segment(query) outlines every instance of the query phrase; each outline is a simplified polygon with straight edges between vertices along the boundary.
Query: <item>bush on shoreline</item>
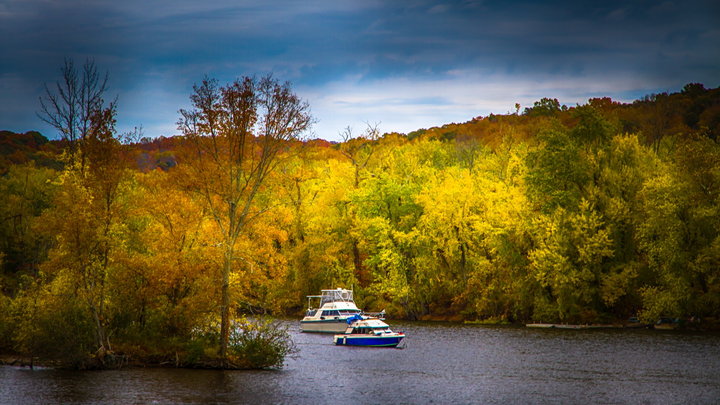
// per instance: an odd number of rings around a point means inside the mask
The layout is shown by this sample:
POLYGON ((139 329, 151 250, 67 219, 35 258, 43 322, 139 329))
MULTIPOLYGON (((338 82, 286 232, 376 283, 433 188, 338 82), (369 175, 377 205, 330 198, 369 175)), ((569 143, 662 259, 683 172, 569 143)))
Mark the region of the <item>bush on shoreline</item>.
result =
POLYGON ((175 337, 159 340, 130 342, 119 340, 112 345, 114 350, 104 349, 92 353, 88 349, 92 336, 81 337, 92 332, 92 327, 78 320, 76 315, 63 318, 48 317, 39 321, 33 333, 23 333, 16 329, 14 346, 0 347, 0 364, 27 366, 37 365, 68 369, 112 369, 126 367, 164 367, 218 369, 266 369, 282 367, 286 357, 298 351, 285 326, 273 319, 257 319, 239 318, 233 322, 234 327, 231 331, 228 357, 225 362, 219 356, 219 340, 216 328, 198 331, 192 336, 183 338, 175 337), (47 323, 52 319, 63 321, 47 323))

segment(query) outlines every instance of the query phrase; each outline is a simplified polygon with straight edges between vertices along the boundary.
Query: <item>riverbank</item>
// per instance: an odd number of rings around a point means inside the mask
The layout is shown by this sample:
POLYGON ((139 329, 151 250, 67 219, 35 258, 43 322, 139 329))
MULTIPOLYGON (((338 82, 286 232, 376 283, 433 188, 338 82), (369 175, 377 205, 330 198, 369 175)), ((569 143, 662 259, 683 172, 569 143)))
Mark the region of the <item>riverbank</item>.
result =
POLYGON ((667 330, 692 331, 699 332, 720 332, 720 323, 715 320, 691 321, 693 320, 665 320, 650 324, 637 321, 632 321, 608 323, 587 323, 581 324, 559 323, 546 323, 532 322, 528 323, 518 322, 509 322, 502 320, 493 319, 483 320, 463 321, 462 323, 469 325, 511 325, 521 327, 555 329, 644 329, 667 330))
POLYGON ((97 355, 86 357, 82 362, 54 359, 50 359, 13 352, 0 352, 0 366, 7 366, 25 368, 48 368, 70 370, 110 370, 140 368, 160 368, 211 370, 251 370, 274 369, 281 367, 286 355, 295 353, 294 345, 292 350, 282 355, 282 359, 274 359, 269 357, 272 355, 278 358, 279 354, 269 354, 260 350, 253 353, 245 353, 243 357, 233 356, 223 361, 217 357, 201 356, 195 356, 178 352, 162 354, 149 354, 145 351, 131 352, 105 352, 101 357, 97 355))
POLYGON ((114 355, 101 359, 92 359, 95 361, 83 363, 80 368, 75 364, 69 364, 63 361, 25 355, 13 352, 0 352, 0 366, 8 366, 26 368, 44 368, 89 370, 112 369, 117 369, 129 367, 161 367, 161 365, 137 361, 130 362, 127 356, 120 356, 114 355))
POLYGON ((46 367, 46 364, 40 365, 37 360, 17 355, 7 354, 0 354, 0 366, 4 366, 27 367, 32 368, 37 366, 46 367))
POLYGON ((653 328, 653 325, 649 324, 632 323, 624 324, 584 324, 580 325, 576 324, 564 324, 542 323, 529 323, 524 325, 529 328, 539 328, 562 329, 624 329, 653 328))

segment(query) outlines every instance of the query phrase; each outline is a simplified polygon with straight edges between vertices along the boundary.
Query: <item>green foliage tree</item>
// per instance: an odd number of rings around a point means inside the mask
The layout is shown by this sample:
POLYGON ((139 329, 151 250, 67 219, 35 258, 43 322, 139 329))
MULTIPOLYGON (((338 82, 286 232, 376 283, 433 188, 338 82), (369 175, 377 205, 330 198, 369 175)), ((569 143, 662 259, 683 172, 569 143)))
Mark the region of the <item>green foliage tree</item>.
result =
POLYGON ((0 252, 4 257, 2 264, 2 274, 5 279, 5 288, 12 291, 16 289, 16 282, 21 275, 34 273, 41 262, 45 260, 48 246, 47 239, 32 231, 33 223, 43 210, 50 208, 56 186, 52 183, 57 174, 54 170, 38 167, 31 163, 26 165, 17 165, 11 166, 8 173, 0 178, 0 252))
POLYGON ((558 100, 554 98, 542 98, 541 100, 534 102, 533 107, 529 107, 525 109, 523 114, 529 116, 553 116, 562 110, 561 106, 558 100))
POLYGON ((43 277, 36 279, 24 277, 24 289, 15 298, 9 308, 8 317, 13 327, 13 349, 41 359, 54 361, 62 368, 89 368, 99 366, 98 362, 94 361, 98 349, 93 318, 85 303, 77 299, 74 290, 74 280, 64 274, 54 276, 51 282, 43 277))
POLYGON ((536 248, 529 252, 528 258, 532 272, 543 290, 536 298, 536 319, 543 321, 558 321, 571 322, 586 321, 597 317, 596 313, 588 314, 582 312, 597 311, 602 303, 601 290, 603 271, 603 260, 613 256, 612 243, 609 231, 601 218, 588 201, 582 200, 578 212, 570 213, 561 208, 554 211, 552 215, 539 217, 535 222, 536 248))
POLYGON ((672 161, 665 164, 646 182, 640 195, 645 220, 640 222, 638 229, 638 237, 641 249, 648 256, 648 264, 656 278, 643 289, 644 307, 643 316, 648 320, 656 319, 660 316, 678 316, 690 314, 696 317, 709 316, 718 317, 717 305, 720 301, 718 293, 718 258, 720 258, 718 232, 720 224, 720 213, 718 209, 720 151, 718 144, 708 138, 698 137, 682 142, 675 152, 672 161))
POLYGON ((527 165, 530 169, 527 174, 528 190, 533 200, 537 202, 542 210, 549 212, 558 207, 573 210, 578 204, 585 190, 589 177, 588 161, 583 157, 580 145, 563 130, 549 130, 538 137, 542 143, 538 148, 530 152, 527 157, 527 165))
POLYGON ((617 133, 617 128, 606 119, 598 109, 588 104, 589 105, 579 106, 573 110, 572 114, 579 122, 574 126, 570 132, 573 137, 584 143, 605 144, 617 133))

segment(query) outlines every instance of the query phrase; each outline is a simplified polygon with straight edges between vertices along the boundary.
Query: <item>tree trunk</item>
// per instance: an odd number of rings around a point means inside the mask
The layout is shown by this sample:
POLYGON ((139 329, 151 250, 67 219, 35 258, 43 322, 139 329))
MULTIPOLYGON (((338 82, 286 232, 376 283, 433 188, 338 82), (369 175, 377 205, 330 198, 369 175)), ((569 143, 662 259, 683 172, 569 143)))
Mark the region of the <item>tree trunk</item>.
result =
POLYGON ((359 249, 358 242, 354 237, 352 240, 353 266, 354 264, 355 273, 358 280, 364 287, 368 281, 365 272, 363 271, 362 262, 359 249))
POLYGON ((101 316, 95 308, 93 308, 93 318, 95 322, 96 330, 95 328, 97 343, 98 350, 108 349, 105 346, 106 337, 105 336, 105 331, 102 322, 101 316))
POLYGON ((233 251, 232 247, 226 247, 222 271, 221 298, 221 322, 220 345, 220 359, 223 367, 227 366, 227 350, 229 338, 230 318, 229 278, 232 261, 233 251))

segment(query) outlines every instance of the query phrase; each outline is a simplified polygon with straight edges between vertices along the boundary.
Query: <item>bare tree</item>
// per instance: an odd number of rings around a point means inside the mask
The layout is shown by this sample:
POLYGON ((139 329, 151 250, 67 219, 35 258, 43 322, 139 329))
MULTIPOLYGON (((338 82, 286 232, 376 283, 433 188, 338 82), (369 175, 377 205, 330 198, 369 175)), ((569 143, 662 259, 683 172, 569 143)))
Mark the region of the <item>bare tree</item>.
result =
POLYGON ((224 250, 220 284, 221 288, 220 314, 221 318, 220 345, 220 356, 223 366, 227 366, 227 349, 229 334, 231 305, 229 291, 229 277, 236 259, 235 246, 246 225, 263 212, 254 206, 253 202, 269 173, 277 166, 279 153, 301 134, 309 128, 312 122, 308 104, 293 93, 289 83, 280 83, 270 76, 259 79, 252 77, 244 77, 224 86, 219 86, 217 80, 207 78, 193 88, 193 93, 190 97, 194 109, 181 111, 178 127, 193 144, 192 155, 183 162, 187 186, 190 191, 200 196, 222 235, 222 240, 219 244, 224 250))
POLYGON ((351 126, 347 127, 339 134, 343 142, 340 144, 339 149, 342 154, 350 160, 355 170, 354 188, 358 188, 360 181, 360 174, 362 170, 366 168, 374 152, 373 145, 379 137, 379 123, 371 124, 367 122, 365 132, 358 136, 354 135, 351 126))
POLYGON ((37 113, 40 119, 57 129, 63 139, 68 141, 73 158, 75 154, 79 149, 77 144, 79 140, 85 139, 92 126, 92 115, 102 109, 104 103, 103 96, 106 90, 108 75, 107 71, 104 76, 99 73, 93 60, 87 59, 81 69, 77 69, 72 59, 65 59, 62 70, 62 79, 56 82, 52 88, 45 84, 45 94, 40 99, 41 110, 37 113))

